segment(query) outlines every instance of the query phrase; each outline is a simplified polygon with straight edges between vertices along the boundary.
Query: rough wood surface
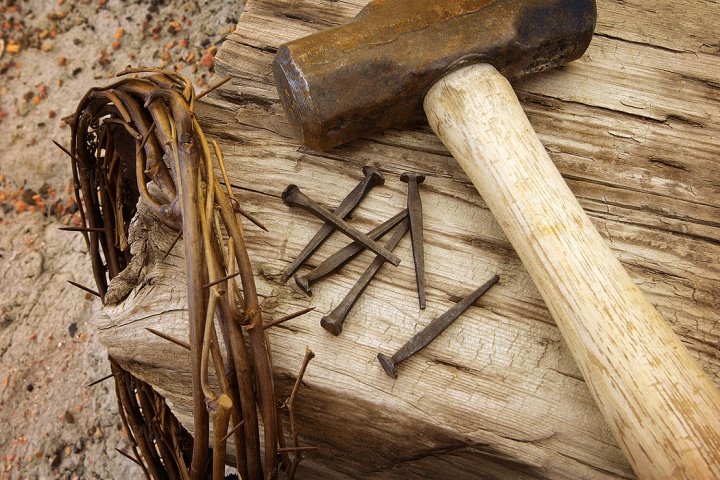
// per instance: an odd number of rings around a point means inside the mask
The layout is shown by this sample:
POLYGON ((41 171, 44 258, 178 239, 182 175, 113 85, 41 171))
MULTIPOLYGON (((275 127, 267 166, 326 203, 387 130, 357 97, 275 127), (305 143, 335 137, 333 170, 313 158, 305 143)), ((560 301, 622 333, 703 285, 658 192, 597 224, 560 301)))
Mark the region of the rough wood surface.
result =
MULTIPOLYGON (((216 62, 219 75, 236 77, 196 106, 201 125, 222 147, 241 203, 269 228, 269 234, 248 225, 245 232, 267 320, 313 305, 315 312, 269 331, 281 396, 288 391, 308 345, 316 352, 295 405, 304 442, 321 446, 323 450, 308 453, 299 473, 308 477, 341 478, 630 478, 634 476, 595 405, 535 286, 474 187, 428 127, 409 132, 387 131, 319 155, 302 147, 293 139, 273 87, 270 63, 278 44, 344 22, 362 8, 363 0, 345 2, 249 0, 237 29, 221 48, 216 62), (290 182, 333 209, 362 176, 361 167, 368 164, 384 171, 386 184, 373 190, 351 217, 352 225, 366 231, 405 207, 405 185, 398 178, 403 171, 420 171, 429 177, 421 187, 425 227, 427 310, 418 310, 409 235, 395 250, 403 259, 399 267, 384 266, 351 312, 341 336, 334 337, 319 327, 320 316, 334 309, 373 257, 367 253, 313 288, 314 297, 306 297, 281 273, 320 225, 310 214, 284 206, 278 196, 290 182), (400 365, 397 381, 387 377, 374 357, 380 351, 391 354, 409 337, 497 271, 502 280, 424 351, 400 365)), ((714 23, 720 12, 719 3, 674 0, 626 2, 599 1, 597 32, 585 56, 569 65, 514 85, 532 124, 566 181, 618 258, 715 382, 720 385, 720 171, 717 161, 720 145, 720 48, 714 23)), ((187 335, 180 244, 163 264, 158 262, 173 237, 152 221, 136 245, 150 247, 132 293, 123 303, 107 307, 98 328, 113 357, 164 393, 185 426, 189 423, 189 362, 185 351, 144 331, 149 326, 181 338, 187 335)), ((309 269, 347 242, 335 233, 307 264, 309 269)))

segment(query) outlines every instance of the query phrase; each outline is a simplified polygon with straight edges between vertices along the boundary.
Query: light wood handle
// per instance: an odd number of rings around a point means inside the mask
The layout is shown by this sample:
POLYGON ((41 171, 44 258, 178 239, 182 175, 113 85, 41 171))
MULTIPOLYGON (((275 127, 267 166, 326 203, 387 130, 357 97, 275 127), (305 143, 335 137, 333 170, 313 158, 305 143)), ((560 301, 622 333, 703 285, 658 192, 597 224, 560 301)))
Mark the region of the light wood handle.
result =
POLYGON ((680 478, 720 478, 720 392, 660 315, 634 283, 597 231, 552 162, 527 119, 509 83, 491 65, 472 65, 448 74, 432 87, 425 99, 425 109, 431 126, 473 182, 511 242, 537 286, 577 363, 601 411, 637 475, 647 479, 680 478))

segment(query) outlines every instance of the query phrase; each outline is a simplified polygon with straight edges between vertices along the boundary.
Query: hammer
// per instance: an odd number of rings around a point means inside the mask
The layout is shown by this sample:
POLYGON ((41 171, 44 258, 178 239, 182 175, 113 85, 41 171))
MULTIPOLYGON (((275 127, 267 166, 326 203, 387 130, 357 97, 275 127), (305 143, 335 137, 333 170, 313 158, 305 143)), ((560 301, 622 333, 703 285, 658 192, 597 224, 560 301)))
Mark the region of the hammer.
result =
POLYGON ((720 392, 617 260, 558 172, 527 119, 509 82, 581 57, 592 38, 596 16, 595 0, 374 0, 348 24, 281 45, 272 64, 279 96, 296 134, 311 148, 323 150, 385 128, 412 128, 427 121, 469 177, 503 229, 538 288, 577 363, 598 406, 637 475, 642 478, 720 478, 720 392))

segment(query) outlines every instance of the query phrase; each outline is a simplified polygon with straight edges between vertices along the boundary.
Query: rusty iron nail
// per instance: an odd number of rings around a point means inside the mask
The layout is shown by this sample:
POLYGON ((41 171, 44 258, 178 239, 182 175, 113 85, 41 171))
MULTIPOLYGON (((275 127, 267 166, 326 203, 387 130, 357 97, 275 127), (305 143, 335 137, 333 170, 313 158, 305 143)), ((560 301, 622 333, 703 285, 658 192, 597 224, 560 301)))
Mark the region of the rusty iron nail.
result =
MULTIPOLYGON (((318 266, 307 274, 303 276, 295 275, 294 279, 296 283, 308 296, 312 296, 312 292, 310 286, 319 279, 331 273, 335 272, 363 250, 362 245, 353 242, 332 254, 318 266)), ((367 233, 368 237, 373 240, 377 240, 407 217, 408 213, 407 208, 400 212, 367 233)))
MULTIPOLYGON (((362 170, 365 176, 358 184, 342 201, 334 212, 334 214, 343 219, 349 215, 374 186, 378 186, 383 185, 385 181, 384 177, 380 171, 370 166, 364 166, 362 170)), ((317 249, 322 243, 333 231, 333 225, 325 223, 300 253, 296 259, 285 269, 284 273, 289 276, 293 274, 317 249)))
POLYGON ((432 321, 426 327, 416 334, 391 357, 389 357, 382 353, 378 353, 377 357, 386 373, 393 378, 398 378, 397 365, 419 351, 430 343, 437 337, 472 304, 492 287, 499 280, 499 276, 496 274, 483 285, 452 307, 447 311, 432 321))
POLYGON ((400 175, 400 180, 408 184, 407 199, 407 207, 409 212, 411 237, 419 304, 419 308, 423 310, 426 306, 425 289, 425 272, 423 230, 422 204, 419 192, 418 185, 424 181, 426 177, 423 174, 411 172, 405 172, 400 175))
POLYGON ((349 225, 342 219, 323 207, 303 193, 298 186, 291 184, 282 192, 282 199, 285 204, 289 206, 297 206, 311 213, 320 219, 328 223, 332 224, 334 228, 340 231, 376 254, 383 257, 392 264, 396 266, 400 263, 400 258, 369 238, 364 234, 349 225))
MULTIPOLYGON (((384 258, 378 255, 367 268, 356 283, 346 295, 339 305, 329 314, 321 318, 321 326, 326 330, 336 336, 342 332, 344 322, 349 312, 369 283, 385 262, 384 258)), ((409 223, 408 219, 404 219, 398 226, 393 234, 386 244, 387 249, 392 250, 400 241, 409 228, 409 223)))

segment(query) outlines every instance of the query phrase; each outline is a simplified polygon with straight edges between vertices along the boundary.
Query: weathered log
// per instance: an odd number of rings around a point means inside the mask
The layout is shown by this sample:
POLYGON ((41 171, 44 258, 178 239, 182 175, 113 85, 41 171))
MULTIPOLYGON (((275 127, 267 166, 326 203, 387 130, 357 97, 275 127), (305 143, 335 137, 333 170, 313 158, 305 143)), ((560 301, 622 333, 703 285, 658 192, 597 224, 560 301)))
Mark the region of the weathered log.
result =
MULTIPOLYGON (((257 0, 248 3, 236 30, 219 50, 216 67, 218 75, 235 79, 199 102, 195 109, 206 134, 219 142, 241 205, 265 223, 270 234, 248 225, 245 234, 265 317, 269 320, 314 305, 316 311, 269 330, 279 399, 288 395, 308 345, 316 353, 295 404, 302 443, 323 447, 306 455, 299 476, 333 478, 453 478, 626 478, 634 476, 595 405, 538 292, 494 219, 464 174, 428 127, 409 132, 387 131, 319 155, 300 146, 293 137, 273 87, 270 61, 280 43, 344 22, 362 8, 364 0, 344 2, 257 0), (281 273, 321 224, 312 216, 286 207, 278 196, 290 182, 333 209, 359 179, 366 163, 384 172, 387 184, 372 191, 349 220, 360 230, 369 230, 405 207, 405 185, 398 178, 403 171, 422 171, 428 178, 420 188, 424 214, 427 294, 427 310, 418 309, 409 236, 399 243, 400 267, 384 266, 351 312, 339 338, 320 328, 320 317, 334 309, 374 256, 365 253, 313 288, 314 297, 305 296, 281 273), (392 353, 418 330, 497 271, 502 280, 425 350, 401 364, 398 380, 388 378, 375 358, 377 352, 392 353)), ((713 20, 720 14, 718 3, 664 0, 634 4, 599 1, 597 32, 585 56, 558 72, 550 72, 514 85, 529 118, 570 187, 616 255, 715 382, 720 385, 720 169, 716 164, 720 145, 720 52, 713 20)), ((183 349, 144 330, 149 326, 179 339, 187 339, 183 245, 177 244, 165 261, 160 261, 176 234, 150 217, 140 217, 131 239, 135 252, 131 293, 119 303, 106 306, 99 324, 102 339, 115 361, 160 391, 183 424, 192 427, 189 358, 183 349)), ((313 267, 347 242, 335 233, 307 264, 313 267)))

